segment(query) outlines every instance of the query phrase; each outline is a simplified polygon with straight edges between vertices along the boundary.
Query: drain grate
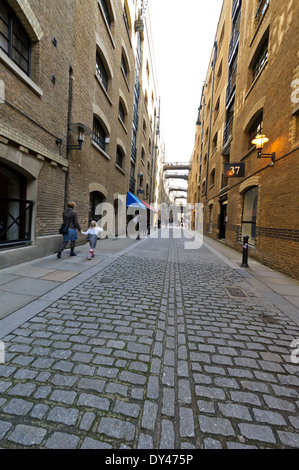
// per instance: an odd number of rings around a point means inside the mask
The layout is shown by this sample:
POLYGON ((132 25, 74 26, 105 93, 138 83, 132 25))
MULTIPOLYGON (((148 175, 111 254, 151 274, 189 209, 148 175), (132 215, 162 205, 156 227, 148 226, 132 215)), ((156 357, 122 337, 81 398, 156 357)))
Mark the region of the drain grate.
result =
POLYGON ((249 297, 247 295, 241 288, 237 287, 227 287, 226 290, 229 296, 233 298, 245 298, 249 297))

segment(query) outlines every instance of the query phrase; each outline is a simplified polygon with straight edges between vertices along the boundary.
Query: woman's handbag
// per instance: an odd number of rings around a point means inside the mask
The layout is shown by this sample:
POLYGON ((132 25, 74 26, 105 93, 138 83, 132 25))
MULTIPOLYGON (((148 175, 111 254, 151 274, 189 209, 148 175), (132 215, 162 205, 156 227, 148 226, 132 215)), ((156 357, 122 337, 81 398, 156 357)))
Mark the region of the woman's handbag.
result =
POLYGON ((60 234, 62 235, 66 235, 68 234, 68 230, 71 218, 70 217, 68 221, 63 223, 60 228, 59 231, 60 234))
POLYGON ((65 235, 69 233, 68 232, 69 222, 65 223, 63 223, 60 228, 59 231, 59 232, 61 235, 65 235))

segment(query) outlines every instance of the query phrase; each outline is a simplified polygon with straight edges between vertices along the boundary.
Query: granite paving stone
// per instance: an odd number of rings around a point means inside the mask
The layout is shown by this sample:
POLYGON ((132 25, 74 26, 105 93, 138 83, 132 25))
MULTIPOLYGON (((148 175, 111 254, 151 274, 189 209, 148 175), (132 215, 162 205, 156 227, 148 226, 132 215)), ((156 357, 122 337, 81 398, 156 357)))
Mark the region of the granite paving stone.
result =
MULTIPOLYGON (((197 250, 185 250, 183 238, 147 239, 119 257, 110 257, 106 267, 83 268, 85 273, 94 268, 92 276, 67 292, 31 319, 27 319, 4 338, 7 354, 5 364, 0 364, 0 448, 93 449, 239 449, 266 448, 293 449, 299 447, 299 364, 291 363, 292 341, 299 337, 299 327, 248 282, 241 269, 236 269, 205 246, 197 250), (239 287, 247 294, 242 302, 229 296, 227 287, 239 287), (128 282, 128 272, 131 279, 139 282, 128 282)), ((82 269, 79 260, 78 272, 82 269)))

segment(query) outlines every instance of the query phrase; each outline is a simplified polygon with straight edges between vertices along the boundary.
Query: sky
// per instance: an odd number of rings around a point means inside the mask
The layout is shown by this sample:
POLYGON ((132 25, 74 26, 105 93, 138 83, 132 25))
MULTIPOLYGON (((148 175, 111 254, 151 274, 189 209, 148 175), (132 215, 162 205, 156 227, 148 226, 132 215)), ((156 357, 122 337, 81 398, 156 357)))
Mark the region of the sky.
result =
POLYGON ((223 0, 150 0, 149 7, 154 47, 154 52, 157 76, 158 88, 161 99, 161 130, 162 138, 165 143, 166 157, 166 162, 189 162, 194 146, 196 127, 196 122, 201 99, 202 87, 205 80, 211 56, 223 0))

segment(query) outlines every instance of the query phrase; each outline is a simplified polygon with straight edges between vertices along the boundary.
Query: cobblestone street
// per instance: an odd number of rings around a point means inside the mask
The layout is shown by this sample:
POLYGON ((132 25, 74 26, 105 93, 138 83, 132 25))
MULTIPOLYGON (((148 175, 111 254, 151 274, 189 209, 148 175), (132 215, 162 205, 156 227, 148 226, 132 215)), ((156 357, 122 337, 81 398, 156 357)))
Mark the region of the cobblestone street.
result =
POLYGON ((6 362, 0 366, 0 448, 145 449, 299 448, 299 365, 291 362, 292 342, 299 338, 299 327, 253 288, 241 274, 219 258, 205 246, 198 250, 184 250, 184 239, 147 239, 84 282, 3 338, 6 348, 6 362), (237 295, 227 288, 239 288, 237 295))

